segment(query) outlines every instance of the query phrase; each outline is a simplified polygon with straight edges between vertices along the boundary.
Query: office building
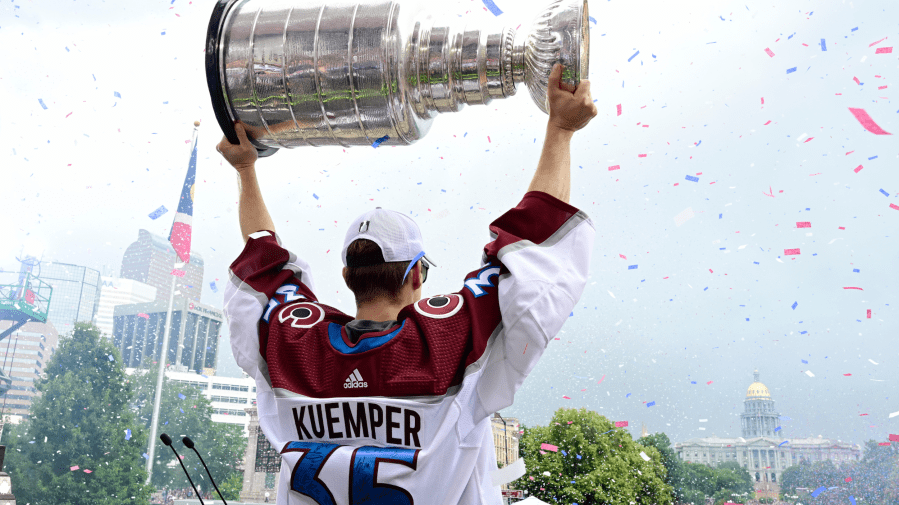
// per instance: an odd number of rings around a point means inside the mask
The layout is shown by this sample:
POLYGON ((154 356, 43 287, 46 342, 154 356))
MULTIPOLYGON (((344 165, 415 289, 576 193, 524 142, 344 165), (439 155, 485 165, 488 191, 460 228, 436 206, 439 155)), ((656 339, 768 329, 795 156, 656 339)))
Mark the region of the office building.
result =
MULTIPOLYGON (((0 400, 0 410, 4 419, 8 417, 13 424, 28 418, 32 402, 37 393, 34 382, 43 374, 51 356, 58 346, 58 332, 51 323, 29 322, 15 331, 0 343, 0 366, 12 379, 11 389, 0 400)), ((0 321, 0 332, 11 326, 12 321, 0 321)))
POLYGON ((767 387, 760 381, 757 369, 754 374, 754 381, 748 388, 744 402, 744 412, 741 416, 742 437, 736 438, 708 437, 691 439, 685 442, 675 444, 675 451, 679 459, 687 462, 698 463, 714 466, 726 462, 735 462, 748 470, 752 477, 759 497, 777 498, 783 470, 804 461, 813 462, 831 460, 836 465, 861 460, 860 446, 818 436, 817 438, 785 437, 784 430, 780 425, 782 418, 774 411, 774 402, 767 387))
MULTIPOLYGON (((218 309, 176 296, 173 302, 166 362, 179 371, 191 371, 208 375, 214 375, 218 345, 223 318, 222 312, 218 309)), ((168 305, 168 301, 157 301, 116 306, 113 310, 113 343, 120 351, 126 368, 142 368, 147 361, 157 362, 161 355, 168 305)))
POLYGON ((101 293, 97 313, 95 319, 96 324, 102 334, 110 337, 113 333, 113 326, 114 306, 148 302, 156 300, 156 288, 141 282, 129 279, 122 279, 113 277, 101 276, 101 293))
MULTIPOLYGON (((176 263, 181 262, 171 245, 165 237, 155 235, 141 228, 137 241, 128 246, 123 256, 120 278, 135 280, 156 288, 156 300, 168 302, 171 291, 172 272, 176 263)), ((181 296, 195 302, 199 302, 201 296, 204 265, 202 257, 195 252, 191 252, 190 262, 182 269, 185 273, 184 277, 178 279, 176 290, 181 292, 181 296)))
POLYGON ((246 435, 250 419, 245 409, 256 406, 256 385, 254 379, 247 376, 237 378, 202 375, 194 373, 166 371, 166 376, 170 381, 195 388, 199 393, 210 401, 213 409, 212 422, 241 425, 244 429, 246 435))
POLYGON ((34 267, 34 274, 53 288, 51 303, 49 307, 48 320, 61 334, 67 334, 74 330, 74 322, 93 322, 99 306, 101 288, 99 271, 88 267, 62 263, 44 261, 34 267))

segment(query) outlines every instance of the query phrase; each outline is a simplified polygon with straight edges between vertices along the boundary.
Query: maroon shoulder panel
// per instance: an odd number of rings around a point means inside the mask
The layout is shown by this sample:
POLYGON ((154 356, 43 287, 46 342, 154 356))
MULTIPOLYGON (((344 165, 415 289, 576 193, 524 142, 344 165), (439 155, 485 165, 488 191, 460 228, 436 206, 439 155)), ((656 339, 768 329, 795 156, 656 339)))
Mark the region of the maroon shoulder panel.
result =
POLYGON ((578 212, 578 209, 546 193, 537 191, 531 191, 526 194, 518 206, 505 213, 494 221, 490 226, 491 234, 497 235, 496 239, 485 248, 485 252, 488 258, 494 261, 498 253, 503 247, 522 240, 529 240, 536 244, 541 244, 551 236, 567 221, 578 212))

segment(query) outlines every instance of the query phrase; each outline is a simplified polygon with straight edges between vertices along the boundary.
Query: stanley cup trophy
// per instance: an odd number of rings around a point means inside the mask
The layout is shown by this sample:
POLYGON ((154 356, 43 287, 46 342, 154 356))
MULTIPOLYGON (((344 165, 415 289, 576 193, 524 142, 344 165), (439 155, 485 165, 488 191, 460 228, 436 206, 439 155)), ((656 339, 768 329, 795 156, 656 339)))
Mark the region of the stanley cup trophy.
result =
POLYGON ((374 0, 358 2, 319 0, 220 0, 214 8, 207 34, 206 59, 207 81, 217 119, 230 143, 239 143, 233 122, 242 121, 261 156, 271 155, 280 147, 331 146, 410 145, 425 136, 438 113, 457 112, 466 104, 484 104, 514 95, 519 84, 526 83, 534 103, 547 114, 547 85, 552 66, 559 61, 565 66, 563 81, 575 85, 588 77, 589 31, 588 0, 554 0, 538 15, 528 31, 520 33, 509 27, 493 33, 471 26, 458 27, 402 7, 398 1, 374 0))

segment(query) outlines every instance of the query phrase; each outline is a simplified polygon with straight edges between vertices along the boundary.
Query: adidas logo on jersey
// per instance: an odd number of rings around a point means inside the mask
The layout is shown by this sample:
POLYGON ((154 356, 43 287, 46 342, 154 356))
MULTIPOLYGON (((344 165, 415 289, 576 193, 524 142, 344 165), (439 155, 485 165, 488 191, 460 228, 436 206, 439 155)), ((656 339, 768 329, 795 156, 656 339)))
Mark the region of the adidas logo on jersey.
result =
POLYGON ((365 382, 360 373, 358 369, 355 369, 346 380, 344 384, 344 389, 357 388, 367 388, 368 386, 367 382, 365 382))

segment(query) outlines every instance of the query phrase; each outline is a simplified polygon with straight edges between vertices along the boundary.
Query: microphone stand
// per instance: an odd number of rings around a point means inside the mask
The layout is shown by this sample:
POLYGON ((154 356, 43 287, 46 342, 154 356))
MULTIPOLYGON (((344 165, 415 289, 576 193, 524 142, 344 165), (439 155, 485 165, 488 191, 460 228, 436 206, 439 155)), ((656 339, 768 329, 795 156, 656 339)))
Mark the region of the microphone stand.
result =
POLYGON ((175 454, 176 458, 179 462, 192 487, 197 495, 201 505, 205 505, 201 496, 196 487, 192 481, 180 457, 175 449, 172 444, 172 440, 167 434, 163 433, 159 437, 163 443, 171 448, 175 454))
POLYGON ((186 436, 182 438, 183 444, 187 447, 195 452, 199 458, 204 468, 209 476, 212 483, 215 489, 219 495, 225 505, 228 505, 214 481, 208 468, 203 459, 199 453, 195 448, 195 443, 188 437, 186 436))

